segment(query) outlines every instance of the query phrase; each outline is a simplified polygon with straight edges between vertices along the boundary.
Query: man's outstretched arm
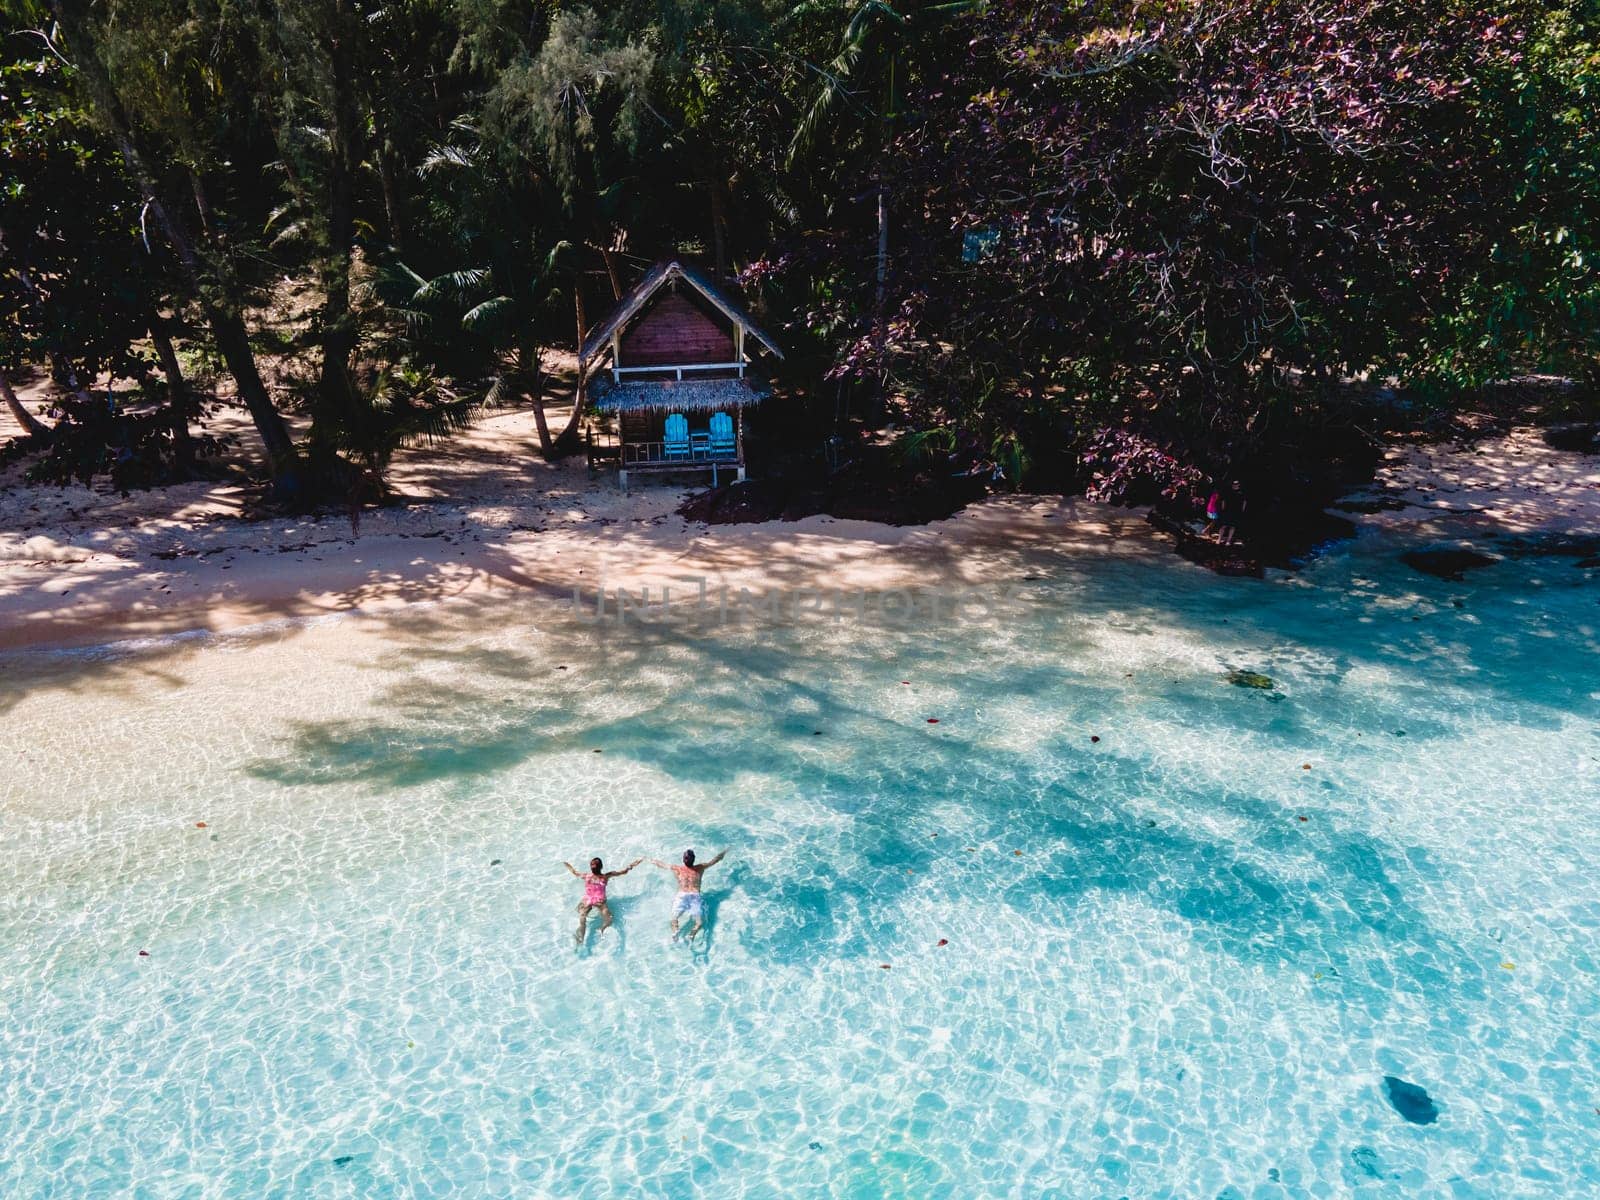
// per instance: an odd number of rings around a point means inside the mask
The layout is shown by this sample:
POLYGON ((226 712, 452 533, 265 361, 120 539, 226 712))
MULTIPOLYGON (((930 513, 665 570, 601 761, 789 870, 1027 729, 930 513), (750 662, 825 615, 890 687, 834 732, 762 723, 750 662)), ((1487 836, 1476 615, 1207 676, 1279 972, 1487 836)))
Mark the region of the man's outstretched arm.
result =
POLYGON ((716 865, 723 860, 729 851, 725 849, 700 866, 702 871, 716 865))

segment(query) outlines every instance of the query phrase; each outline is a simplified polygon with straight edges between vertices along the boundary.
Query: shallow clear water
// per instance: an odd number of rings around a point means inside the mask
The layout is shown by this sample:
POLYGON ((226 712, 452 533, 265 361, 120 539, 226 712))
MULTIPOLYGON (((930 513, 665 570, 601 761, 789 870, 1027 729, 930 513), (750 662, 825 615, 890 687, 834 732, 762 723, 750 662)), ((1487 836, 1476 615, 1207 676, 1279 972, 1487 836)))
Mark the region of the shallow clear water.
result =
POLYGON ((225 638, 0 659, 0 821, 0 1195, 745 1197, 1574 1196, 1600 1191, 1600 584, 1565 558, 1503 563, 1452 585, 1412 574, 1377 537, 1339 550, 1296 578, 1224 581, 1168 559, 1019 556, 1019 596, 988 617, 922 629, 820 622, 679 631, 585 627, 552 601, 462 605, 225 638), (583 953, 571 945, 579 887, 559 860, 677 855, 687 845, 731 853, 707 878, 710 932, 698 948, 666 944, 671 884, 648 864, 612 885, 617 927, 583 953), (1439 1109, 1434 1124, 1408 1123, 1384 1097, 1386 1074, 1423 1086, 1439 1109), (1270 673, 1274 692, 1228 686, 1233 668, 1270 673))

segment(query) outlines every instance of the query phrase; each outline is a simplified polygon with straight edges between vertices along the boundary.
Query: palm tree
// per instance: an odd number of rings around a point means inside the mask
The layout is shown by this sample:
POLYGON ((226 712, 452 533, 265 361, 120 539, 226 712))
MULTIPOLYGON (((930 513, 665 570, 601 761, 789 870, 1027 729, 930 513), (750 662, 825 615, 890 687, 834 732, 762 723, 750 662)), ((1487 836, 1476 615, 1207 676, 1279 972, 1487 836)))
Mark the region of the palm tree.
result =
POLYGON ((853 129, 858 145, 872 158, 876 207, 876 234, 873 320, 881 367, 885 332, 885 303, 889 263, 890 217, 884 161, 901 117, 908 76, 919 51, 925 48, 930 34, 943 22, 975 8, 977 0, 924 4, 914 0, 858 0, 840 5, 837 0, 804 0, 787 14, 790 22, 842 8, 846 18, 832 58, 823 65, 811 65, 819 81, 791 138, 786 159, 791 171, 815 160, 824 144, 840 145, 840 129, 853 129))

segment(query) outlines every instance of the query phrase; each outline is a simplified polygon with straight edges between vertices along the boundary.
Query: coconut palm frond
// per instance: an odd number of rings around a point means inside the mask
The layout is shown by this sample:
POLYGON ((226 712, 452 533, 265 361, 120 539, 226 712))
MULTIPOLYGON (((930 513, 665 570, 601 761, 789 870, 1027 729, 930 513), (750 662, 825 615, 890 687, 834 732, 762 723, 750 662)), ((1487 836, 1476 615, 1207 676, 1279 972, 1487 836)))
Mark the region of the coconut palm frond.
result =
POLYGON ((778 21, 779 28, 799 22, 809 16, 823 14, 834 14, 849 7, 847 0, 802 0, 802 2, 791 7, 778 21))
POLYGON ((311 235, 310 225, 305 219, 293 221, 282 227, 276 235, 270 241, 269 245, 276 249, 295 243, 307 238, 311 235))
POLYGON ((409 412, 394 425, 393 434, 401 445, 435 444, 469 428, 476 420, 482 401, 468 397, 434 403, 409 412))
POLYGON ((398 310, 406 308, 428 281, 402 261, 394 258, 386 258, 379 262, 371 285, 372 293, 387 307, 398 310))
POLYGON ((414 303, 426 303, 442 299, 452 299, 460 303, 466 303, 475 298, 490 281, 492 272, 487 268, 469 268, 444 274, 427 281, 411 296, 414 303))
POLYGON ((818 71, 822 76, 822 85, 803 115, 790 141, 786 161, 788 168, 793 169, 811 155, 823 139, 824 133, 834 127, 833 117, 844 104, 857 94, 850 85, 855 69, 862 57, 864 37, 848 39, 834 59, 818 71))
POLYGON ((493 378, 483 398, 482 402, 485 407, 502 407, 513 403, 517 398, 517 390, 514 380, 506 373, 501 372, 493 378))
POLYGON ((284 221, 297 211, 299 206, 297 200, 290 200, 273 208, 269 213, 263 227, 263 232, 271 232, 275 226, 284 221))
POLYGON ((425 176, 443 171, 467 168, 473 168, 478 165, 476 154, 469 148, 448 144, 437 147, 426 155, 417 169, 418 174, 425 176))
POLYGON ((473 332, 485 332, 502 323, 513 310, 514 302, 511 297, 504 295, 496 295, 479 303, 463 314, 460 323, 463 329, 473 332))

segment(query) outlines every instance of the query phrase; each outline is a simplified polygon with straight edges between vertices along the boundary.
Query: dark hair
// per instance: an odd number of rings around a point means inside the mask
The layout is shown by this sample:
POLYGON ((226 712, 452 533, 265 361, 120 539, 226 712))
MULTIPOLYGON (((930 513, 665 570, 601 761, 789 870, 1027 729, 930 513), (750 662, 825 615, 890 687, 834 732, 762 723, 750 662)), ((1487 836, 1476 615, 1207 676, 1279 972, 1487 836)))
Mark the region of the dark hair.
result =
POLYGON ((685 866, 692 867, 695 861, 695 854, 692 849, 688 849, 684 852, 682 860, 685 866))
POLYGON ((590 859, 590 871, 595 874, 600 874, 602 870, 602 860, 598 856, 590 859))

